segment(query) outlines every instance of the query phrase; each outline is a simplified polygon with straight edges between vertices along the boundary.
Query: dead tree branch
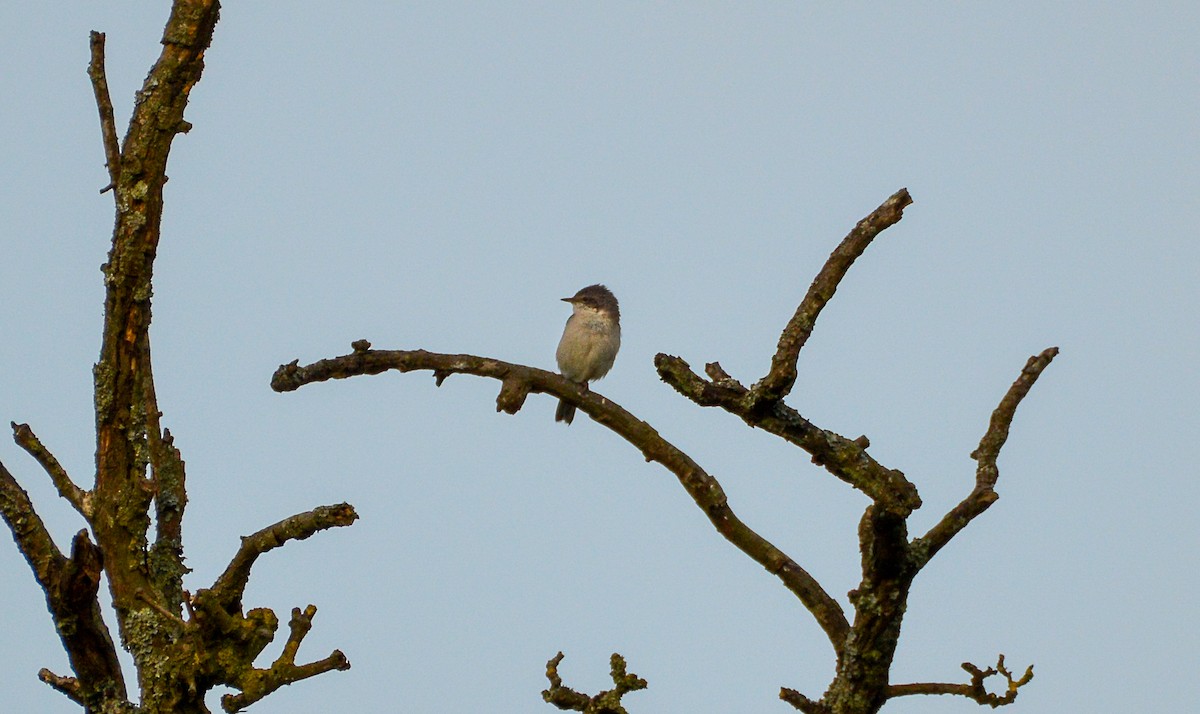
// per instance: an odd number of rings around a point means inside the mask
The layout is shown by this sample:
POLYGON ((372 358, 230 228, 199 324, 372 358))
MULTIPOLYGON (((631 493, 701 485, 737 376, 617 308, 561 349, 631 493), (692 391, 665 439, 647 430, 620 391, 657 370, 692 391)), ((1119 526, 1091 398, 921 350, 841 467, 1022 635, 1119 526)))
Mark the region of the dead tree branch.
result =
POLYGON ((849 626, 841 607, 799 564, 740 520, 733 511, 719 482, 685 453, 666 440, 651 426, 594 390, 587 390, 555 373, 484 357, 460 354, 444 354, 425 351, 365 350, 366 341, 355 342, 353 353, 302 366, 296 360, 278 368, 271 380, 271 387, 279 392, 293 391, 307 384, 362 375, 374 375, 390 370, 405 372, 420 370, 432 371, 439 383, 451 374, 468 374, 500 380, 502 387, 497 403, 497 410, 515 414, 524 401, 507 398, 512 394, 544 393, 573 402, 578 408, 640 450, 647 461, 657 462, 672 472, 720 534, 782 581, 815 616, 837 653, 841 651, 849 626))
POLYGON ((805 714, 830 714, 830 708, 818 701, 813 701, 796 690, 784 687, 780 691, 779 698, 788 703, 805 714))
POLYGON ((811 334, 817 318, 852 265, 879 233, 898 222, 913 199, 903 187, 857 224, 827 259, 795 313, 782 332, 770 372, 749 390, 714 362, 706 366, 707 380, 696 374, 682 358, 659 353, 654 361, 661 379, 681 394, 701 406, 717 406, 737 416, 750 426, 763 429, 799 446, 810 454, 813 462, 867 495, 880 506, 901 516, 907 516, 922 504, 917 488, 900 471, 884 467, 866 453, 870 441, 864 436, 850 439, 812 424, 782 400, 790 391, 797 377, 798 354, 811 334))
MULTIPOLYGON (((92 525, 109 558, 110 587, 117 613, 154 612, 138 594, 162 593, 164 599, 179 597, 176 587, 165 593, 159 575, 150 572, 147 537, 149 505, 156 494, 155 481, 147 478, 148 442, 157 439, 158 408, 153 396, 149 334, 153 263, 158 247, 167 159, 173 138, 185 128, 183 115, 192 86, 199 80, 220 7, 215 0, 176 0, 164 32, 162 53, 143 84, 120 154, 120 161, 114 165, 117 217, 111 252, 104 268, 106 291, 102 346, 95 372, 97 440, 97 477, 93 495, 95 514, 92 525)), ((169 567, 175 573, 185 572, 181 554, 159 550, 153 564, 161 569, 164 555, 175 560, 169 567)), ((111 152, 115 131, 106 125, 106 110, 100 94, 102 130, 107 153, 111 152)), ((128 640, 127 624, 158 619, 157 613, 151 618, 123 618, 122 635, 128 640)), ((159 634, 141 633, 136 638, 166 644, 159 634)), ((168 610, 179 611, 181 602, 162 602, 168 610)), ((93 62, 92 73, 95 88, 100 66, 93 62)), ((103 46, 93 39, 93 60, 103 46)))
POLYGON ((954 507, 924 536, 913 541, 913 553, 918 568, 923 566, 972 520, 990 507, 999 497, 994 488, 999 476, 997 460, 1000 451, 1006 440, 1017 408, 1042 373, 1059 353, 1058 347, 1051 347, 1030 358, 991 416, 989 426, 978 447, 970 456, 977 461, 976 481, 974 488, 966 498, 954 507))
POLYGON ((995 501, 996 459, 1006 437, 1017 406, 1058 351, 1053 347, 1032 358, 994 413, 988 430, 973 456, 978 462, 975 490, 924 537, 908 542, 905 520, 922 503, 916 488, 900 471, 883 467, 866 453, 870 441, 863 435, 853 440, 815 426, 782 401, 796 379, 796 356, 810 335, 817 316, 832 295, 846 271, 879 232, 899 220, 911 199, 903 188, 858 224, 826 262, 782 335, 770 374, 749 390, 714 362, 706 365, 707 380, 694 372, 682 358, 661 354, 654 360, 661 378, 679 392, 701 406, 719 406, 750 425, 777 435, 809 452, 814 463, 868 495, 874 501, 864 514, 859 533, 862 556, 862 581, 850 594, 856 613, 847 647, 840 654, 837 678, 821 702, 812 702, 793 690, 784 689, 781 697, 803 711, 857 711, 866 701, 865 711, 874 711, 886 701, 887 673, 896 644, 911 583, 922 567, 958 531, 995 501))
POLYGON ((901 220, 904 208, 913 203, 907 189, 902 188, 856 225, 833 252, 820 271, 782 334, 768 374, 752 387, 747 397, 746 410, 752 412, 778 401, 788 395, 796 380, 798 355, 810 336, 820 312, 833 296, 838 285, 854 262, 866 249, 878 234, 901 220))
POLYGON ((628 714, 620 699, 627 693, 647 688, 647 681, 627 671, 627 663, 620 654, 614 653, 610 659, 610 671, 615 687, 610 690, 605 690, 592 697, 564 686, 557 667, 565 656, 560 651, 555 657, 548 661, 546 674, 551 686, 542 692, 543 699, 561 710, 578 711, 587 714, 628 714))
POLYGON ((344 503, 335 505, 319 507, 307 512, 295 515, 269 526, 249 536, 243 537, 240 548, 223 573, 216 581, 211 589, 219 604, 227 611, 240 611, 242 597, 253 565, 259 556, 292 540, 303 540, 322 530, 350 525, 359 517, 350 504, 344 503))
MULTIPOLYGON (((851 266, 880 232, 899 221, 912 199, 903 188, 857 224, 826 261, 782 334, 768 374, 749 389, 714 362, 706 366, 707 379, 696 374, 682 358, 659 353, 654 360, 661 379, 700 406, 720 406, 750 425, 771 432, 808 452, 814 462, 871 498, 859 524, 862 580, 848 595, 856 613, 851 625, 842 609, 805 570, 735 517, 718 482, 648 425, 598 393, 585 390, 553 373, 483 357, 415 351, 374 351, 364 339, 353 344, 353 353, 300 367, 297 360, 278 368, 270 382, 276 391, 291 391, 309 383, 389 371, 430 370, 439 384, 451 374, 464 373, 500 380, 497 410, 515 414, 531 393, 546 393, 571 403, 672 472, 721 534, 777 576, 798 596, 829 637, 837 656, 836 677, 820 701, 812 701, 794 690, 783 688, 779 696, 808 714, 874 714, 890 697, 907 691, 890 687, 888 679, 912 582, 938 548, 995 500, 996 462, 1017 406, 1058 350, 1052 347, 1032 359, 995 412, 990 426, 974 455, 979 464, 975 492, 923 538, 908 540, 907 517, 922 504, 916 488, 901 471, 881 465, 867 453, 871 441, 864 436, 850 439, 812 424, 784 402, 797 377, 797 359, 820 314, 851 266)), ((556 669, 561 654, 547 666, 553 686, 546 698, 562 708, 584 711, 592 699, 561 686, 556 669)))
POLYGON ((81 690, 81 687, 78 680, 72 677, 64 677, 56 674, 45 667, 38 672, 38 678, 43 682, 66 696, 74 702, 82 706, 86 706, 81 690))
POLYGON ((865 437, 852 440, 811 423, 790 406, 778 401, 769 413, 753 409, 748 398, 749 390, 727 375, 717 362, 707 365, 707 371, 718 376, 709 381, 697 375, 687 362, 678 357, 660 353, 655 358, 655 365, 661 379, 681 394, 701 406, 718 406, 739 417, 749 425, 779 436, 807 451, 812 456, 812 461, 890 510, 905 516, 921 506, 921 499, 915 486, 907 480, 902 472, 882 466, 867 453, 865 437))
POLYGON ((227 694, 222 696, 222 708, 229 713, 237 712, 267 696, 281 687, 333 670, 348 670, 351 665, 341 650, 334 650, 327 658, 304 665, 295 665, 295 658, 302 641, 310 630, 317 608, 310 604, 303 611, 294 607, 289 625, 290 633, 282 652, 269 669, 247 668, 244 675, 233 685, 242 691, 237 695, 227 694))
POLYGON ((147 440, 154 493, 156 535, 148 554, 152 583, 159 596, 178 610, 178 604, 183 601, 183 578, 189 570, 183 563, 182 521, 187 502, 185 471, 184 462, 169 430, 161 429, 153 389, 152 377, 147 376, 147 402, 155 407, 147 415, 147 440))
POLYGON ((1020 678, 1014 679, 1013 674, 1006 668, 1004 655, 1000 654, 996 667, 982 669, 968 662, 960 666, 971 675, 971 681, 965 684, 943 683, 918 683, 891 685, 888 690, 889 698, 912 695, 947 694, 964 696, 980 704, 995 708, 1013 703, 1018 695, 1018 690, 1033 679, 1033 665, 1029 666, 1026 671, 1020 678), (1006 690, 1002 696, 987 691, 984 683, 986 679, 999 673, 1006 681, 1006 690))
POLYGON ((75 484, 58 461, 43 445, 27 424, 17 424, 13 422, 11 426, 14 432, 14 441, 38 461, 50 477, 59 494, 66 500, 86 519, 91 516, 91 493, 82 489, 75 484))
POLYGON ((91 542, 86 531, 80 531, 74 538, 70 557, 65 557, 57 547, 26 493, 4 466, 0 463, 0 515, 12 532, 18 548, 29 563, 35 578, 45 593, 47 604, 76 678, 51 677, 42 679, 77 702, 95 705, 106 699, 125 700, 126 692, 119 661, 108 629, 102 618, 97 595, 103 561, 100 551, 91 542))
POLYGON ((121 172, 121 158, 112 103, 107 82, 105 66, 105 33, 91 31, 90 36, 91 59, 88 68, 88 74, 92 83, 100 120, 106 163, 111 182, 101 190, 101 194, 115 188, 121 172))

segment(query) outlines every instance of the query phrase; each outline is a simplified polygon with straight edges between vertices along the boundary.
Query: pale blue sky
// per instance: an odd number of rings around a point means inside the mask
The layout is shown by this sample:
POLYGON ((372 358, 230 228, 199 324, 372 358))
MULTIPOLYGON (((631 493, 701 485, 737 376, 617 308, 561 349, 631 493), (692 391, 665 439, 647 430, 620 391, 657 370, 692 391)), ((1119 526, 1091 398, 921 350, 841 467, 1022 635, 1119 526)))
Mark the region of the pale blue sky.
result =
MULTIPOLYGON (((889 6, 718 3, 228 3, 187 114, 195 129, 173 145, 151 334, 161 407, 187 462, 191 498, 184 527, 192 590, 211 584, 246 533, 314 505, 351 501, 362 520, 263 557, 251 578, 247 606, 321 608, 300 657, 313 660, 341 647, 354 668, 294 685, 251 707, 253 712, 555 711, 540 700, 545 662, 561 648, 566 684, 593 692, 607 685, 607 655, 620 650, 651 687, 625 700, 632 712, 792 711, 775 698, 781 685, 819 697, 832 674, 833 654, 813 619, 777 581, 719 537, 671 476, 583 416, 569 430, 552 422, 553 400, 536 396, 514 417, 494 413, 495 381, 391 374, 273 394, 267 382, 278 363, 343 354, 358 337, 381 347, 470 352, 549 368, 568 307, 557 299, 602 280, 621 298, 625 342, 614 371, 595 388, 653 424, 721 480, 737 513, 812 572, 841 602, 858 577, 856 524, 867 499, 810 464, 806 455, 717 411, 698 409, 658 381, 651 360, 659 350, 722 366, 747 383, 762 376, 780 331, 827 254, 854 223, 903 185, 916 201, 851 271, 804 351, 791 404, 824 428, 870 437, 875 458, 910 475, 926 501, 911 527, 921 533, 971 488, 974 449, 991 411, 1028 356, 1054 344, 1063 351, 1020 409, 1001 460, 1000 501, 941 553, 916 581, 894 671, 895 681, 964 681, 959 662, 1037 664, 1012 713, 1182 711, 1196 701, 1197 482, 1192 454, 1198 386, 1196 195, 1200 189, 1200 19, 1193 3, 908 3, 889 6)), ((96 114, 86 73, 88 30, 107 31, 109 81, 121 126, 157 50, 167 3, 9 3, 0 8, 1 166, 0 421, 28 422, 80 481, 92 467, 91 366, 99 350, 103 262, 113 221, 96 114)), ((67 672, 40 590, 13 546, 0 546, 1 693, 11 711, 78 711, 35 677, 40 666, 67 672)), ((23 451, 3 439, 0 457, 31 493, 62 546, 82 525, 23 451)), ((897 699, 887 713, 979 711, 964 698, 897 699)))

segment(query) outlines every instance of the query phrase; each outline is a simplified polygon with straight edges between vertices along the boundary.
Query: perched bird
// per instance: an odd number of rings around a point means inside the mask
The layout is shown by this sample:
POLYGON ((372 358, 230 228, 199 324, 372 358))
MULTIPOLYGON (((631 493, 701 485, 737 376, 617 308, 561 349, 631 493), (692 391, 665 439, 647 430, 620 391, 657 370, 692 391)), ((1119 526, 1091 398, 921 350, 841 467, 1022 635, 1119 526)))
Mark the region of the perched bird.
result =
MULTIPOLYGON (((586 391, 588 382, 603 378, 613 366, 620 344, 619 308, 617 299, 604 285, 596 284, 581 289, 572 297, 561 299, 572 304, 573 312, 567 321, 556 354, 557 363, 561 374, 568 379, 579 383, 586 391)), ((560 399, 555 419, 571 424, 576 410, 576 406, 560 399)))

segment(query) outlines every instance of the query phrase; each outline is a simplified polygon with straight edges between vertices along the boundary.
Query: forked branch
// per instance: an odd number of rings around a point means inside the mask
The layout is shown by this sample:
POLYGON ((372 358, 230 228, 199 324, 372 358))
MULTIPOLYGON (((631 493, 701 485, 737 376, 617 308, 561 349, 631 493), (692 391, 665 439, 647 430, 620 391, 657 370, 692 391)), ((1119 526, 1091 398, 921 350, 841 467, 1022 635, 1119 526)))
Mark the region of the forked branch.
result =
POLYGON ((655 364, 661 379, 700 406, 718 406, 740 418, 752 427, 764 429, 800 447, 810 454, 813 462, 863 492, 884 509, 905 517, 922 504, 917 489, 899 470, 889 469, 876 462, 866 451, 870 441, 864 436, 851 439, 814 425, 781 401, 790 391, 797 377, 797 358, 811 334, 819 315, 852 265, 880 232, 902 219, 904 208, 913 203, 908 191, 902 188, 856 225, 826 260, 782 334, 768 374, 749 389, 730 376, 716 362, 706 365, 707 380, 692 371, 689 365, 679 357, 663 354, 656 355, 655 364))
POLYGON ((350 662, 340 650, 334 650, 327 658, 303 665, 296 665, 295 660, 300 644, 310 630, 317 608, 310 604, 303 611, 294 607, 289 625, 290 633, 282 652, 269 669, 250 668, 236 685, 242 691, 238 694, 227 694, 222 696, 222 707, 228 713, 238 712, 284 686, 333 670, 346 670, 350 668, 350 662))
POLYGON ((1031 664, 1020 678, 1014 678, 1013 674, 1006 668, 1004 655, 1000 653, 996 667, 982 669, 971 663, 963 663, 961 667, 971 675, 971 681, 965 684, 943 683, 917 683, 897 685, 891 685, 888 690, 888 698, 911 695, 947 694, 964 696, 982 705, 987 705, 995 708, 1013 703, 1017 699, 1019 689, 1033 679, 1033 668, 1031 664), (994 694, 986 690, 985 680, 999 673, 1006 680, 1006 689, 1003 695, 994 694))
POLYGON ((550 687, 542 692, 543 700, 562 710, 583 712, 585 714, 627 714, 621 700, 627 692, 642 690, 648 686, 646 680, 627 672, 627 663, 619 653, 612 654, 610 660, 610 674, 615 685, 613 689, 603 691, 594 696, 589 696, 563 685, 561 677, 558 672, 558 666, 565 656, 561 651, 555 657, 548 661, 546 675, 550 682, 550 687))
POLYGON ((687 362, 678 357, 660 353, 655 358, 655 365, 661 379, 681 394, 701 406, 717 406, 737 416, 749 425, 779 436, 809 453, 813 462, 862 492, 888 510, 906 516, 922 504, 916 488, 900 471, 883 466, 867 453, 868 442, 863 436, 853 440, 812 424, 797 411, 783 402, 776 403, 771 411, 762 411, 751 408, 747 389, 724 372, 717 363, 709 363, 706 370, 711 376, 711 382, 696 374, 687 362))
POLYGON ((102 618, 97 594, 103 562, 99 549, 91 543, 86 530, 79 531, 73 540, 70 557, 65 556, 57 547, 26 493, 7 469, 0 463, 0 515, 10 528, 19 549, 29 564, 38 583, 45 593, 47 604, 76 678, 66 678, 53 675, 43 680, 76 701, 95 702, 104 696, 124 701, 125 691, 123 678, 113 642, 102 618))

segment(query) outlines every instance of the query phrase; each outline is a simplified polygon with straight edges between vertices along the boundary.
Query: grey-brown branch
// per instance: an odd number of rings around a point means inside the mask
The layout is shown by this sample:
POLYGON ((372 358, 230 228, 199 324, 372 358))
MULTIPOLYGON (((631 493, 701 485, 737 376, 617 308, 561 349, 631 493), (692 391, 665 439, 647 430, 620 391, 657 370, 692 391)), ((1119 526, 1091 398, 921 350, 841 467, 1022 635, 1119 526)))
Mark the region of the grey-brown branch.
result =
POLYGON ((34 458, 49 476, 60 496, 67 500, 85 519, 91 516, 91 493, 77 486, 54 456, 45 447, 27 424, 18 424, 14 422, 10 424, 13 430, 15 442, 34 458))
POLYGON ((869 443, 863 436, 853 440, 814 425, 789 406, 779 401, 771 411, 755 410, 747 397, 749 390, 725 373, 717 363, 708 364, 707 371, 718 376, 710 381, 698 376, 686 361, 678 357, 659 353, 654 360, 661 379, 682 395, 699 405, 719 407, 742 419, 747 424, 776 435, 798 446, 810 454, 813 462, 862 492, 887 509, 906 516, 922 504, 916 486, 907 480, 902 472, 882 466, 866 452, 869 443))
POLYGON ((452 374, 467 374, 499 380, 502 384, 496 410, 513 413, 520 409, 528 393, 545 393, 568 401, 641 451, 647 461, 657 462, 672 472, 719 533, 778 578, 803 602, 825 632, 836 652, 840 652, 850 627, 841 606, 798 563, 739 519, 730 506, 719 482, 685 453, 662 437, 654 428, 596 391, 586 390, 557 374, 548 371, 489 358, 462 354, 444 354, 425 351, 372 350, 366 340, 352 344, 353 353, 301 366, 295 361, 278 368, 271 380, 272 388, 280 392, 292 391, 306 384, 394 370, 404 372, 423 370, 432 372, 439 383, 452 374))
MULTIPOLYGON (((103 561, 99 550, 91 542, 85 529, 78 532, 73 540, 71 556, 67 557, 59 550, 28 496, 5 466, 0 462, 0 515, 12 532, 16 545, 31 567, 34 577, 45 593, 48 607, 76 678, 63 677, 44 670, 43 680, 75 701, 94 706, 106 698, 125 699, 126 692, 120 665, 113 642, 102 616, 97 595, 103 561)), ((22 435, 16 434, 19 444, 22 435)))
POLYGON ((112 104, 106 77, 105 62, 105 34, 93 30, 90 34, 91 59, 87 69, 92 83, 100 120, 106 163, 111 182, 101 190, 101 194, 115 188, 121 172, 121 156, 112 104))
POLYGON ((799 353, 807 341, 823 308, 834 295, 838 285, 855 261, 866 249, 878 234, 901 220, 905 208, 913 202, 907 189, 901 188, 870 214, 858 222, 854 229, 843 239, 824 264, 782 334, 768 374, 752 387, 747 396, 746 410, 754 411, 778 401, 790 392, 797 377, 797 361, 799 353))
POLYGON ((291 518, 246 539, 217 588, 201 590, 193 597, 182 591, 183 559, 182 522, 186 499, 183 458, 161 424, 152 371, 149 333, 153 266, 159 243, 167 162, 174 136, 191 128, 184 116, 191 90, 199 80, 220 10, 218 0, 173 0, 161 42, 161 53, 142 85, 123 142, 119 140, 105 69, 105 35, 91 32, 88 70, 98 111, 108 178, 104 191, 113 190, 116 215, 110 252, 104 265, 105 307, 100 355, 95 367, 96 481, 88 490, 76 484, 27 425, 13 424, 14 438, 44 469, 61 495, 82 515, 90 528, 75 535, 69 556, 60 552, 16 478, 0 463, 0 511, 42 590, 75 676, 40 670, 41 680, 90 711, 114 714, 199 714, 206 711, 204 693, 218 683, 243 689, 234 699, 242 707, 285 684, 349 664, 339 651, 315 663, 295 665, 296 650, 310 626, 315 607, 292 613, 291 634, 280 658, 267 670, 255 670, 252 662, 272 639, 279 620, 264 607, 241 613, 241 599, 250 567, 258 555, 287 541, 354 520, 350 506, 327 507, 291 518), (129 700, 116 650, 100 612, 98 590, 102 576, 106 576, 123 644, 132 655, 138 676, 137 706, 129 700), (152 544, 147 537, 152 522, 158 531, 152 544))
POLYGON ((300 644, 311 628, 317 608, 310 604, 302 611, 298 608, 293 608, 289 629, 289 637, 282 652, 269 669, 246 669, 244 675, 236 684, 241 693, 223 695, 221 701, 223 709, 231 714, 240 711, 283 686, 333 670, 346 670, 350 668, 350 662, 340 650, 334 650, 327 658, 303 665, 296 665, 295 660, 300 644))
POLYGON ((332 528, 349 526, 359 517, 351 504, 343 503, 334 505, 318 507, 310 511, 295 515, 264 528, 249 536, 243 537, 238 551, 225 570, 213 585, 212 592, 220 606, 228 612, 240 610, 242 597, 253 565, 259 556, 292 540, 303 540, 320 531, 332 528))
POLYGON ((613 689, 603 691, 592 697, 565 686, 557 669, 565 655, 561 651, 547 663, 546 675, 550 683, 550 687, 542 692, 543 699, 561 710, 582 712, 586 714, 627 714, 621 700, 626 693, 647 688, 647 681, 627 671, 627 663, 619 653, 612 654, 610 660, 610 675, 615 685, 613 689))
POLYGON ((1044 371, 1059 353, 1058 347, 1051 347, 1029 358, 1025 366, 993 412, 988 427, 977 449, 970 454, 977 463, 975 485, 971 492, 922 537, 914 540, 912 551, 917 567, 921 567, 974 519, 990 507, 999 497, 994 489, 999 476, 997 461, 1001 449, 1006 441, 1018 406, 1044 371))
POLYGON ((996 667, 980 668, 968 661, 960 666, 971 675, 971 681, 965 684, 947 683, 915 683, 890 686, 888 692, 890 698, 913 695, 946 694, 964 696, 982 705, 987 705, 994 708, 1011 704, 1016 700, 1020 688, 1030 682, 1033 677, 1033 665, 1029 666, 1020 678, 1015 678, 1006 666, 1004 655, 1000 653, 996 667), (985 680, 999 673, 1005 679, 1006 687, 1004 694, 993 694, 986 689, 985 680))

